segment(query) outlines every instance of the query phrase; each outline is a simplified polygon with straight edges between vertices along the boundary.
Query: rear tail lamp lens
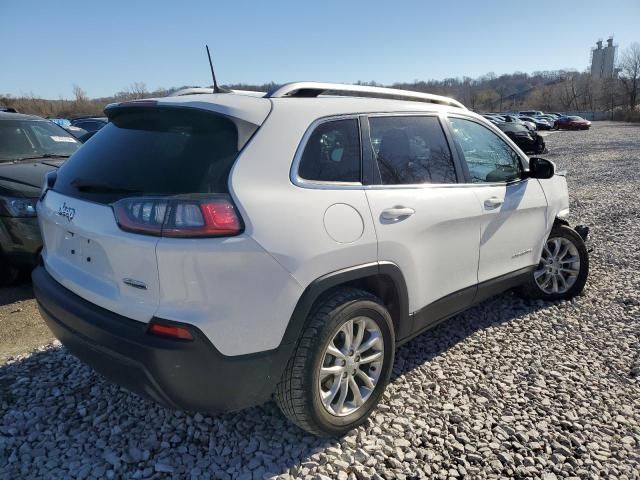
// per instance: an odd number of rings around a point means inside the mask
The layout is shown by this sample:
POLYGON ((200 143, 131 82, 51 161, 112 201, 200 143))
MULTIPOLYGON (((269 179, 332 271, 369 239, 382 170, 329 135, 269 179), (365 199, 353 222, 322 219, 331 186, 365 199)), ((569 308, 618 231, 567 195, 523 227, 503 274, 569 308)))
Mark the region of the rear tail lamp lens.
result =
POLYGON ((166 237, 204 237, 231 236, 240 233, 242 229, 241 221, 233 205, 228 197, 221 196, 212 198, 198 199, 136 197, 123 199, 113 204, 114 213, 119 227, 123 230, 142 234, 166 237))
POLYGON ((193 336, 189 330, 185 328, 173 325, 164 324, 158 323, 152 323, 149 325, 148 332, 151 334, 183 340, 193 340, 193 336))

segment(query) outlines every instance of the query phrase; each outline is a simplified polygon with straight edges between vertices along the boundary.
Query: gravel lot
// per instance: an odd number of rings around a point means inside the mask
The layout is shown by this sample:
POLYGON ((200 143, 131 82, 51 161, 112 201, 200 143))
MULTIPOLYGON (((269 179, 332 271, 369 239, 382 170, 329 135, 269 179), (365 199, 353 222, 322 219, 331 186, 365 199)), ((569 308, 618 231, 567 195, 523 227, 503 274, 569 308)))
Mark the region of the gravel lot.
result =
MULTIPOLYGON (((0 366, 0 478, 337 478, 341 480, 372 478, 603 478, 622 479, 640 478, 640 274, 640 181, 637 173, 640 160, 640 126, 599 122, 588 132, 554 132, 546 138, 551 154, 545 155, 567 171, 572 197, 572 222, 591 225, 594 245, 590 278, 584 295, 570 302, 550 303, 524 301, 509 293, 491 299, 410 342, 398 351, 394 377, 382 404, 367 424, 341 440, 328 441, 310 437, 286 422, 273 404, 219 417, 170 411, 109 384, 55 344, 14 358, 0 366)), ((37 317, 25 286, 24 295, 4 301, 0 317, 3 338, 12 309, 37 317)))

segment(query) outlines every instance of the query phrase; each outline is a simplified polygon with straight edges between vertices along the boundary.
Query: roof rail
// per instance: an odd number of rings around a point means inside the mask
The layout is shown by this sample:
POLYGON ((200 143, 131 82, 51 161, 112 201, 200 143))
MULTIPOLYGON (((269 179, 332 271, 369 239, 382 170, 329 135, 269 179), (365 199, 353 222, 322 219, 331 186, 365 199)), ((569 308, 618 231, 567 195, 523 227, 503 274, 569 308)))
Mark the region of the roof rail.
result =
POLYGON ((398 89, 360 85, 354 85, 334 83, 306 82, 293 82, 281 86, 271 91, 265 95, 265 98, 306 97, 316 97, 328 91, 332 92, 364 94, 361 96, 386 97, 392 97, 403 100, 418 101, 450 106, 459 108, 466 109, 464 105, 456 100, 447 97, 425 93, 398 89))
MULTIPOLYGON (((202 94, 214 94, 213 88, 199 87, 192 87, 175 91, 169 94, 168 97, 172 97, 189 95, 202 94)), ((243 95, 262 97, 265 95, 265 92, 252 91, 248 90, 233 89, 229 90, 225 90, 225 92, 233 93, 243 95)))

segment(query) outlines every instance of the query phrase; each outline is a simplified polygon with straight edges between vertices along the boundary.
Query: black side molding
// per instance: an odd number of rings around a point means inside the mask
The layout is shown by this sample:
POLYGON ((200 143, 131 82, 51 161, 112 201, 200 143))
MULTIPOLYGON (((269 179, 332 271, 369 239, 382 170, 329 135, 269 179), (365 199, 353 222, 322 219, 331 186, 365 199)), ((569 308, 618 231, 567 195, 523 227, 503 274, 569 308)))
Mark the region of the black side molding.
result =
POLYGON ((403 344, 415 337, 468 308, 500 293, 523 284, 537 267, 537 265, 532 265, 460 290, 441 298, 412 314, 415 329, 411 334, 403 338, 399 337, 397 344, 403 344))

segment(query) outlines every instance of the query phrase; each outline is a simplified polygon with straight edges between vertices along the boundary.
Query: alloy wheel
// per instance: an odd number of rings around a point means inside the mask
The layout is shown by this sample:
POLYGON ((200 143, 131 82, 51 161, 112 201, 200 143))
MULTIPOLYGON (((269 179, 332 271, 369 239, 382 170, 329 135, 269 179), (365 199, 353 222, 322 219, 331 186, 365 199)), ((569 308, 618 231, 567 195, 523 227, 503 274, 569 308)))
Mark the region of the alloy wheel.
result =
POLYGON ((337 416, 346 416, 358 410, 372 394, 379 380, 382 370, 384 358, 384 339, 380 328, 375 321, 370 318, 361 316, 349 320, 340 326, 326 346, 318 377, 320 395, 323 406, 331 414, 337 416))
POLYGON ((580 272, 580 256, 577 247, 568 239, 564 237, 549 238, 543 249, 542 256, 538 267, 534 274, 534 278, 539 288, 546 294, 564 294, 574 285, 580 272))

